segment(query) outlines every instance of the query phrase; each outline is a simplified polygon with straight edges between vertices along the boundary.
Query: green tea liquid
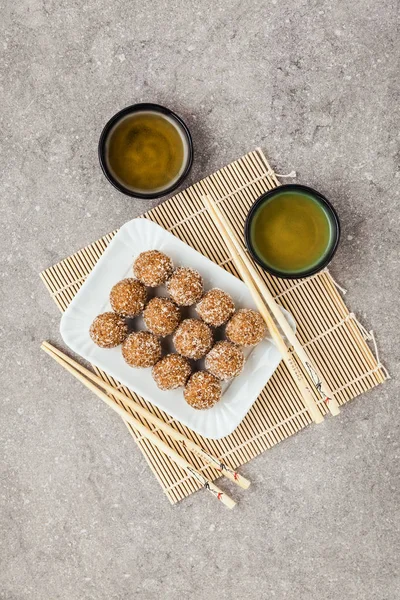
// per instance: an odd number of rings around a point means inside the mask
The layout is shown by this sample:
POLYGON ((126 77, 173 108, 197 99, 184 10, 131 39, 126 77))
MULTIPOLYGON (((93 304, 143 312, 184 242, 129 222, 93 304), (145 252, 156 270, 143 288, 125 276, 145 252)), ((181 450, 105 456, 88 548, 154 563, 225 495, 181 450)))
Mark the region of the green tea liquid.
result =
POLYGON ((110 133, 106 146, 106 160, 112 174, 122 185, 135 192, 156 192, 170 186, 178 179, 182 172, 186 162, 187 150, 182 134, 179 129, 167 116, 147 111, 126 116, 116 124, 110 133))
POLYGON ((283 273, 300 273, 308 270, 317 265, 330 251, 333 229, 329 214, 325 211, 323 206, 316 199, 304 192, 294 191, 282 191, 258 207, 253 216, 250 231, 251 240, 256 253, 270 268, 283 273))

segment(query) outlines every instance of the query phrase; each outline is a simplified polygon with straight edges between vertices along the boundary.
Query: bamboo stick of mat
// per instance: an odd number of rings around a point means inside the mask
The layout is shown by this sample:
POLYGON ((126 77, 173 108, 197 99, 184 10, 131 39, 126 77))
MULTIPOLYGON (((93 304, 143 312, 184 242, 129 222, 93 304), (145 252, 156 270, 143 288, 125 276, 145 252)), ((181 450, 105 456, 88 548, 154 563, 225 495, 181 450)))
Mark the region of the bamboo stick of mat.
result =
MULTIPOLYGON (((253 265, 245 251, 243 249, 235 233, 226 221, 218 206, 213 203, 214 208, 220 221, 222 221, 225 229, 235 246, 240 257, 244 263, 263 298, 286 338, 290 343, 296 353, 306 372, 308 372, 314 388, 325 403, 332 415, 337 416, 340 412, 339 406, 331 390, 318 369, 303 347, 290 326, 285 316, 276 302, 265 283, 253 265)), ((212 202, 211 198, 207 195, 207 199, 212 202)))
POLYGON ((93 383, 82 374, 42 343, 41 348, 43 350, 88 388, 92 391, 120 416, 126 421, 130 423, 141 436, 147 439, 162 452, 188 473, 188 475, 193 477, 199 481, 211 494, 226 506, 231 509, 236 505, 235 501, 213 483, 206 478, 174 450, 153 433, 139 421, 110 398, 93 383))
POLYGON ((49 350, 52 354, 56 355, 74 368, 86 377, 110 394, 119 399, 131 408, 135 412, 150 422, 169 436, 200 457, 208 464, 219 471, 227 478, 235 483, 243 489, 247 489, 250 485, 250 481, 226 465, 218 458, 208 453, 194 442, 150 412, 120 391, 115 388, 95 374, 67 355, 52 345, 45 341, 41 343, 43 348, 49 350))
POLYGON ((302 396, 305 405, 315 423, 319 423, 323 421, 323 417, 313 397, 307 381, 298 366, 288 348, 264 302, 262 297, 255 284, 247 267, 239 253, 239 245, 235 237, 233 240, 229 234, 229 225, 227 225, 225 218, 208 195, 204 195, 202 199, 220 232, 232 256, 233 261, 239 272, 244 282, 247 286, 263 318, 267 325, 272 338, 283 358, 302 396))

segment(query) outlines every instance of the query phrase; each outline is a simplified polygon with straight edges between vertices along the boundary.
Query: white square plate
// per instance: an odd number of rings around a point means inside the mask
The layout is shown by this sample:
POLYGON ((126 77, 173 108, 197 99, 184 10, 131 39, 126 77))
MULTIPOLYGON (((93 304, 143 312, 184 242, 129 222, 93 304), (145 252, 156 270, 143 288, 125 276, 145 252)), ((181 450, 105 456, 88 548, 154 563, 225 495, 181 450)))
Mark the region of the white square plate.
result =
MULTIPOLYGON (((209 410, 195 410, 184 401, 182 389, 162 392, 152 379, 151 369, 137 369, 129 367, 122 357, 121 348, 103 349, 94 344, 89 335, 90 324, 97 315, 110 310, 109 293, 113 285, 124 278, 133 276, 132 267, 134 260, 140 252, 151 249, 158 249, 171 257, 175 266, 189 266, 198 270, 204 278, 205 291, 217 286, 231 295, 237 308, 256 308, 251 296, 244 283, 159 226, 148 220, 140 218, 126 223, 115 236, 62 317, 60 327, 61 334, 66 344, 74 351, 182 423, 205 437, 217 439, 230 434, 240 423, 279 364, 281 357, 271 340, 267 338, 254 348, 246 350, 246 363, 240 376, 225 384, 222 400, 209 410)), ((142 329, 142 317, 135 321, 135 328, 142 329)), ((290 314, 284 311, 293 329, 294 321, 290 314)), ((163 289, 158 288, 157 295, 167 295, 163 289)), ((188 316, 195 316, 191 308, 188 316)))

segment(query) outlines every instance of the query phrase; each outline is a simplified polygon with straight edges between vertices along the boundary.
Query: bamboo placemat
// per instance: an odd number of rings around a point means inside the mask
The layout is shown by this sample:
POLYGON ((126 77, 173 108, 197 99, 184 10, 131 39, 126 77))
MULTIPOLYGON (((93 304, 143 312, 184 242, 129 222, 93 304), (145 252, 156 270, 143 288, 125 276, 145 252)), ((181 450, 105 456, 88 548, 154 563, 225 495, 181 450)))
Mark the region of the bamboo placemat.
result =
MULTIPOLYGON (((297 335, 320 369, 340 405, 383 382, 389 375, 379 360, 373 333, 367 332, 345 305, 328 270, 306 279, 298 280, 281 280, 259 271, 278 302, 292 313, 297 323, 297 335), (375 356, 366 341, 371 340, 375 347, 375 356)), ((232 226, 242 239, 246 212, 259 195, 281 184, 261 150, 257 149, 152 209, 143 216, 157 223, 234 275, 238 276, 222 239, 204 208, 201 197, 206 192, 217 202, 232 226)), ((308 425, 311 421, 286 366, 282 362, 246 417, 232 434, 218 441, 210 440, 198 435, 129 390, 101 370, 94 368, 100 376, 157 415, 233 468, 240 466, 308 425)), ((116 232, 112 232, 83 249, 44 271, 40 275, 50 294, 63 313, 116 232)), ((200 484, 191 478, 146 440, 139 437, 131 426, 127 426, 171 503, 175 503, 200 488, 200 484)), ((200 461, 168 439, 168 443, 212 480, 220 476, 217 470, 203 467, 200 461)), ((165 435, 141 418, 143 423, 163 439, 165 435)), ((327 407, 317 398, 321 413, 327 414, 327 407)))

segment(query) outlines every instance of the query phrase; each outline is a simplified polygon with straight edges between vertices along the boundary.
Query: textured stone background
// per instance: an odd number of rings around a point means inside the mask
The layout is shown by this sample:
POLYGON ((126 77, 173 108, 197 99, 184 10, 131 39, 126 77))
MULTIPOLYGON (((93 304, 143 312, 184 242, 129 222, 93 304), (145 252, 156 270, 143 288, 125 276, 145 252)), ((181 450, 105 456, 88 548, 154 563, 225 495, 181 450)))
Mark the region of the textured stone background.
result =
POLYGON ((185 599, 396 600, 399 596, 399 290, 399 60, 398 13, 395 1, 354 0, 350 3, 307 0, 230 2, 159 0, 151 2, 126 1, 4 0, 1 23, 1 278, 1 542, 0 597, 9 600, 185 599), (375 328, 383 360, 394 379, 348 405, 341 414, 286 441, 242 469, 254 484, 238 504, 230 514, 203 491, 171 508, 120 420, 100 405, 38 350, 41 339, 58 340, 59 313, 37 276, 39 271, 147 209, 148 202, 128 199, 111 188, 98 168, 96 145, 103 124, 117 110, 135 101, 162 102, 182 115, 192 130, 197 154, 191 182, 260 145, 279 173, 297 169, 298 181, 315 186, 335 202, 343 223, 343 239, 331 272, 349 290, 346 300, 368 328, 375 328))

